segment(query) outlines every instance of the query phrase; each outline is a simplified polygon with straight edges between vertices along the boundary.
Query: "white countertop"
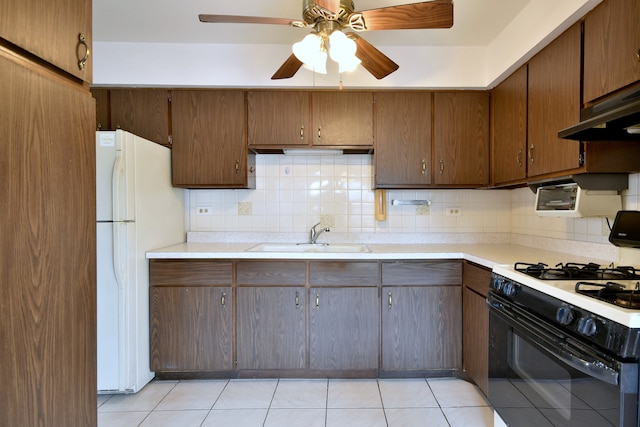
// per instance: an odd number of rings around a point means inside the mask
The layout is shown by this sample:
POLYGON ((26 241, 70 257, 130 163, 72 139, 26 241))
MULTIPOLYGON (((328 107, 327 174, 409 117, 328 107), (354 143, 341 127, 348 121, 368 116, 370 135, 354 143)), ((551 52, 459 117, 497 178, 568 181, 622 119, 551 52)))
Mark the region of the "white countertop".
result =
POLYGON ((516 262, 544 262, 552 265, 569 260, 576 262, 595 262, 602 265, 608 265, 609 261, 592 258, 580 257, 552 251, 505 243, 449 244, 367 244, 371 252, 353 253, 336 253, 324 252, 320 253, 282 252, 253 252, 247 251, 258 244, 254 242, 240 243, 214 243, 186 242, 147 252, 146 257, 150 259, 328 259, 355 260, 404 259, 464 259, 489 268, 502 264, 512 265, 516 262))

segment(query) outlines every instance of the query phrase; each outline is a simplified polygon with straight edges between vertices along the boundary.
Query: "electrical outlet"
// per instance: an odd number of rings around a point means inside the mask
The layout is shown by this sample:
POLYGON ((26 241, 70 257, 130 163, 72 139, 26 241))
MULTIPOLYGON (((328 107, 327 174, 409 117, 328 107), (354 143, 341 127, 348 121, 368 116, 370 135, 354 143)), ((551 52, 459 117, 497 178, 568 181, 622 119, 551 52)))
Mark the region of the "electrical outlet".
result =
POLYGON ((200 207, 197 207, 196 210, 196 215, 211 215, 212 213, 212 208, 209 206, 204 206, 200 207))
POLYGON ((450 207, 446 208, 446 216, 461 216, 461 208, 455 207, 450 207))

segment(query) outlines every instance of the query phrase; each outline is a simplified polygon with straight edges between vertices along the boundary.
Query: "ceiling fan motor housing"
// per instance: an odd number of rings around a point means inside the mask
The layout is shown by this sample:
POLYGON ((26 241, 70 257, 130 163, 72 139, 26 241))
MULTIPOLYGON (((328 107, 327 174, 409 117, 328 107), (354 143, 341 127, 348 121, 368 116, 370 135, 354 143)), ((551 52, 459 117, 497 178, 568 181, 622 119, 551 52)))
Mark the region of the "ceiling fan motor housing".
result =
POLYGON ((329 11, 317 5, 314 0, 303 0, 303 19, 311 26, 313 26, 319 22, 326 21, 337 21, 340 25, 340 27, 345 27, 348 23, 349 16, 353 13, 354 9, 353 1, 349 0, 340 0, 340 5, 338 11, 329 11))

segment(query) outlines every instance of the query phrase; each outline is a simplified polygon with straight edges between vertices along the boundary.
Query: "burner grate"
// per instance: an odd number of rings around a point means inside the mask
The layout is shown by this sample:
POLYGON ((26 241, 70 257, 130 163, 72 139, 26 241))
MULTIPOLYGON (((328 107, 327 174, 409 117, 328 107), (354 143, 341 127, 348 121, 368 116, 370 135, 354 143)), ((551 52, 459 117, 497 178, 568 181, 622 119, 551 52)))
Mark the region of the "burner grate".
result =
POLYGON ((635 309, 640 309, 640 282, 637 282, 634 289, 627 289, 621 284, 613 282, 600 283, 584 282, 576 282, 575 289, 577 293, 589 296, 611 304, 626 308, 635 309))
POLYGON ((544 280, 625 280, 640 279, 640 274, 634 267, 628 266, 620 266, 616 267, 612 266, 604 268, 597 264, 593 263, 576 263, 572 262, 566 263, 560 263, 552 267, 540 262, 535 264, 518 262, 514 266, 515 270, 536 278, 544 280))

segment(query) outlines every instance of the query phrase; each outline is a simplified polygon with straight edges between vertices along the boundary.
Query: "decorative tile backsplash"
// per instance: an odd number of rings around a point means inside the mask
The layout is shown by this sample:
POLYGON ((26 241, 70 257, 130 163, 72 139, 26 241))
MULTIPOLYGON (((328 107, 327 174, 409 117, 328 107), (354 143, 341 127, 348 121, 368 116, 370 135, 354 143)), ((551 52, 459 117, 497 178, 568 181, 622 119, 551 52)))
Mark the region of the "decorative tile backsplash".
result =
MULTIPOLYGON (((319 222, 331 228, 331 232, 346 233, 508 233, 605 244, 609 233, 606 220, 599 218, 541 218, 534 214, 534 193, 527 188, 508 190, 386 190, 387 218, 383 221, 375 221, 375 193, 372 186, 374 172, 371 155, 313 156, 256 155, 256 190, 189 190, 188 195, 187 230, 193 232, 271 232, 290 233, 307 232, 311 226, 319 222), (431 205, 391 205, 392 200, 429 200, 431 205)), ((623 208, 637 210, 639 197, 639 174, 629 176, 629 189, 623 193, 623 208)))

